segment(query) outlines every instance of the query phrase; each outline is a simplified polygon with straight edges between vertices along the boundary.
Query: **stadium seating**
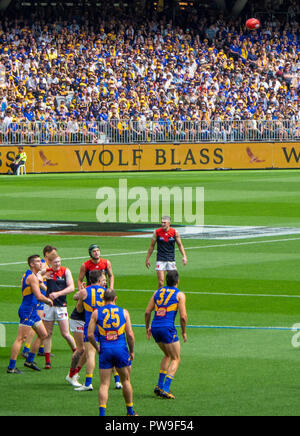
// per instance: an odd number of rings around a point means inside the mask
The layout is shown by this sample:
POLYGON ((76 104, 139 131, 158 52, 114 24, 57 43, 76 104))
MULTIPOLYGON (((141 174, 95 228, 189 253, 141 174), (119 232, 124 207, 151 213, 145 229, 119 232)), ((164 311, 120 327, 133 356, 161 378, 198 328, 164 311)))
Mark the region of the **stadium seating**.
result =
POLYGON ((297 17, 287 15, 284 20, 266 16, 260 30, 249 32, 240 19, 235 23, 219 14, 212 23, 204 16, 199 16, 197 24, 189 23, 191 28, 181 28, 166 21, 147 21, 143 23, 130 19, 117 20, 113 17, 104 21, 99 16, 97 28, 92 20, 72 17, 65 21, 59 19, 26 21, 21 18, 5 22, 0 35, 0 111, 2 123, 1 143, 40 142, 126 142, 214 141, 299 139, 300 107, 300 35, 297 17))

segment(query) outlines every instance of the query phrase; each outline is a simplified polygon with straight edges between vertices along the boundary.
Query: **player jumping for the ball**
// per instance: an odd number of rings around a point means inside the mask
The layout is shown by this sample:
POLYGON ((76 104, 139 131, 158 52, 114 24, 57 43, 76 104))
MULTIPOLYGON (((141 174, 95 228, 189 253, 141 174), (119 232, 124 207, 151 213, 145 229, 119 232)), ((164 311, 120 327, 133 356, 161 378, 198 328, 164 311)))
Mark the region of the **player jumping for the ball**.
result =
POLYGON ((182 255, 182 261, 185 266, 187 263, 187 257, 178 231, 172 228, 171 227, 171 218, 168 216, 163 216, 161 221, 162 227, 159 229, 155 230, 153 235, 146 259, 146 267, 150 268, 151 265, 149 260, 154 250, 156 244, 157 242, 157 259, 156 268, 158 280, 158 289, 164 286, 165 276, 165 271, 171 271, 176 270, 175 253, 175 243, 177 243, 179 249, 182 255))

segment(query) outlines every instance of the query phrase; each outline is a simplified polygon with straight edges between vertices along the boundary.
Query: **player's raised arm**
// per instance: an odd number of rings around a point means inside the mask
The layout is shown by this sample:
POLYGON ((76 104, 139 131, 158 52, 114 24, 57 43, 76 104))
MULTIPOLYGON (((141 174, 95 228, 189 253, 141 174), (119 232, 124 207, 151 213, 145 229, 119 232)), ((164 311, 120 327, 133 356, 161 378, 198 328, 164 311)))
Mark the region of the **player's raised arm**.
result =
POLYGON ((82 313, 84 309, 83 301, 85 300, 87 296, 87 292, 85 288, 83 286, 82 289, 78 292, 76 293, 77 297, 76 302, 77 300, 76 309, 79 313, 82 313))
POLYGON ((151 336, 151 326, 150 328, 151 315, 155 307, 154 297, 155 293, 151 298, 148 305, 146 309, 145 316, 145 322, 147 337, 148 340, 150 340, 151 336))
POLYGON ((187 340, 186 328, 187 324, 188 316, 187 318, 186 303, 186 297, 184 293, 182 292, 181 291, 178 295, 178 307, 180 318, 180 322, 182 334, 182 336, 185 343, 187 340))
POLYGON ((151 264, 150 263, 150 258, 153 252, 157 241, 157 237, 156 232, 154 232, 152 238, 150 246, 148 250, 147 256, 146 259, 146 267, 149 268, 150 268, 151 264))
POLYGON ((182 255, 182 261, 185 266, 187 263, 187 258, 184 247, 182 243, 180 235, 178 231, 176 229, 176 237, 175 235, 176 242, 180 251, 182 255))

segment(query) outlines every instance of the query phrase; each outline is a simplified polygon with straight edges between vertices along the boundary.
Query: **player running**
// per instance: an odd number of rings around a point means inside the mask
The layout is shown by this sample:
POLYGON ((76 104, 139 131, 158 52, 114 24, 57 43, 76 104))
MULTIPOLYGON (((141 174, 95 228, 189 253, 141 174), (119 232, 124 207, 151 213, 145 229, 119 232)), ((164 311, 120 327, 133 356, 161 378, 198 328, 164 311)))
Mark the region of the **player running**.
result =
POLYGON ((182 261, 185 266, 187 263, 187 257, 178 231, 172 228, 170 223, 171 219, 169 216, 163 216, 161 223, 162 227, 158 229, 154 232, 150 246, 147 254, 146 261, 146 267, 149 269, 151 265, 149 260, 154 250, 156 243, 157 245, 157 259, 156 268, 158 280, 158 288, 164 287, 165 277, 165 271, 172 271, 176 270, 175 253, 175 243, 177 244, 180 251, 182 255, 182 261))
POLYGON ((44 315, 44 323, 48 333, 48 338, 44 341, 45 351, 45 369, 51 369, 51 361, 50 356, 52 344, 52 336, 54 324, 57 321, 62 335, 74 353, 76 350, 76 345, 74 339, 69 331, 69 326, 66 296, 74 291, 74 281, 71 272, 68 268, 61 266, 61 257, 55 257, 51 263, 51 268, 47 269, 45 276, 47 279, 47 295, 53 302, 53 307, 49 308, 45 306, 44 315))
POLYGON ((114 276, 112 270, 111 264, 109 260, 101 258, 101 253, 100 248, 97 244, 92 244, 89 248, 90 259, 81 265, 80 271, 78 279, 78 289, 80 289, 86 277, 88 287, 91 283, 89 277, 90 272, 94 270, 98 270, 103 272, 107 275, 109 288, 114 289, 114 276))
POLYGON ((28 264, 29 268, 22 277, 22 293, 23 299, 19 311, 20 322, 17 337, 12 347, 10 360, 7 373, 14 374, 21 374, 22 372, 16 368, 16 361, 23 343, 31 332, 32 328, 37 333, 38 337, 33 344, 31 349, 24 364, 25 366, 34 370, 40 371, 34 360, 35 355, 39 348, 41 341, 47 337, 47 332, 42 321, 37 312, 37 307, 38 301, 45 303, 51 307, 53 304, 52 300, 44 296, 40 291, 40 281, 37 276, 42 269, 42 263, 39 255, 33 255, 28 258, 28 264))
POLYGON ((187 323, 186 300, 184 293, 177 288, 179 281, 178 271, 168 271, 166 279, 168 285, 155 292, 149 303, 145 313, 145 320, 147 335, 149 341, 152 335, 154 339, 163 352, 164 356, 161 362, 160 372, 158 383, 154 391, 155 394, 167 399, 175 399, 175 397, 170 391, 170 387, 178 368, 180 361, 180 343, 178 338, 176 329, 174 324, 177 313, 179 309, 181 329, 184 342, 187 342, 186 327, 187 323), (151 311, 155 311, 154 318, 150 329, 151 311))
POLYGON ((127 416, 133 416, 137 415, 133 408, 133 393, 130 380, 131 362, 134 358, 134 335, 131 324, 130 316, 128 312, 115 304, 117 297, 115 291, 111 289, 107 289, 104 294, 104 305, 93 312, 89 325, 88 332, 88 338, 91 343, 99 354, 100 381, 101 381, 99 392, 99 416, 105 416, 108 398, 108 394, 113 367, 115 366, 120 376, 123 387, 123 394, 127 410, 127 416), (95 329, 99 334, 100 348, 95 339, 95 329))

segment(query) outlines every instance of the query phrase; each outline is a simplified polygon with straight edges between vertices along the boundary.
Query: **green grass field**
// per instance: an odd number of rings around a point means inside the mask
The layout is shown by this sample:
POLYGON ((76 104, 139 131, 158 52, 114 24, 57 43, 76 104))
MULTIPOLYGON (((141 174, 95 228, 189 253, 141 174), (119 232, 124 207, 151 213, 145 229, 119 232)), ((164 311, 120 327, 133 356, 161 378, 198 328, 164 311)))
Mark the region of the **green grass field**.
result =
MULTIPOLYGON (((144 311, 156 286, 155 259, 153 254, 151 271, 145 268, 145 259, 150 239, 130 237, 96 236, 80 234, 66 235, 38 233, 25 231, 0 233, 0 323, 6 323, 6 347, 0 348, 0 415, 97 416, 99 377, 96 369, 93 384, 94 392, 75 392, 64 380, 70 364, 71 354, 56 328, 53 340, 53 370, 34 374, 25 368, 22 376, 6 375, 11 346, 17 332, 18 310, 21 301, 20 280, 26 268, 26 259, 30 254, 41 253, 43 246, 50 243, 57 247, 65 265, 70 268, 76 281, 81 263, 88 258, 87 247, 95 241, 100 244, 103 256, 111 260, 116 280, 115 286, 118 291, 118 304, 128 309, 135 327, 136 344, 132 375, 135 407, 139 414, 144 416, 299 415, 300 405, 299 349, 292 346, 293 325, 300 322, 299 262, 300 258, 300 201, 299 185, 300 170, 288 171, 183 172, 175 173, 35 175, 23 177, 1 176, 0 181, 0 231, 12 228, 3 222, 15 221, 79 222, 96 223, 97 189, 104 186, 118 187, 119 178, 127 179, 128 187, 141 186, 148 188, 152 186, 205 187, 205 224, 213 226, 266 226, 274 228, 294 228, 290 232, 252 237, 251 232, 244 239, 191 238, 183 240, 188 256, 188 265, 184 267, 177 251, 177 263, 181 279, 180 288, 186 293, 189 321, 188 342, 182 345, 182 361, 172 387, 176 400, 171 402, 157 398, 153 395, 162 355, 153 340, 147 342, 144 327, 144 311)), ((121 416, 126 413, 121 393, 115 390, 112 382, 107 412, 107 416, 121 416)), ((23 370, 23 361, 19 358, 17 366, 23 370)), ((69 296, 70 312, 74 304, 69 296)), ((100 232, 102 227, 99 222, 95 228, 100 232)), ((43 365, 44 360, 37 357, 37 362, 43 365)))

